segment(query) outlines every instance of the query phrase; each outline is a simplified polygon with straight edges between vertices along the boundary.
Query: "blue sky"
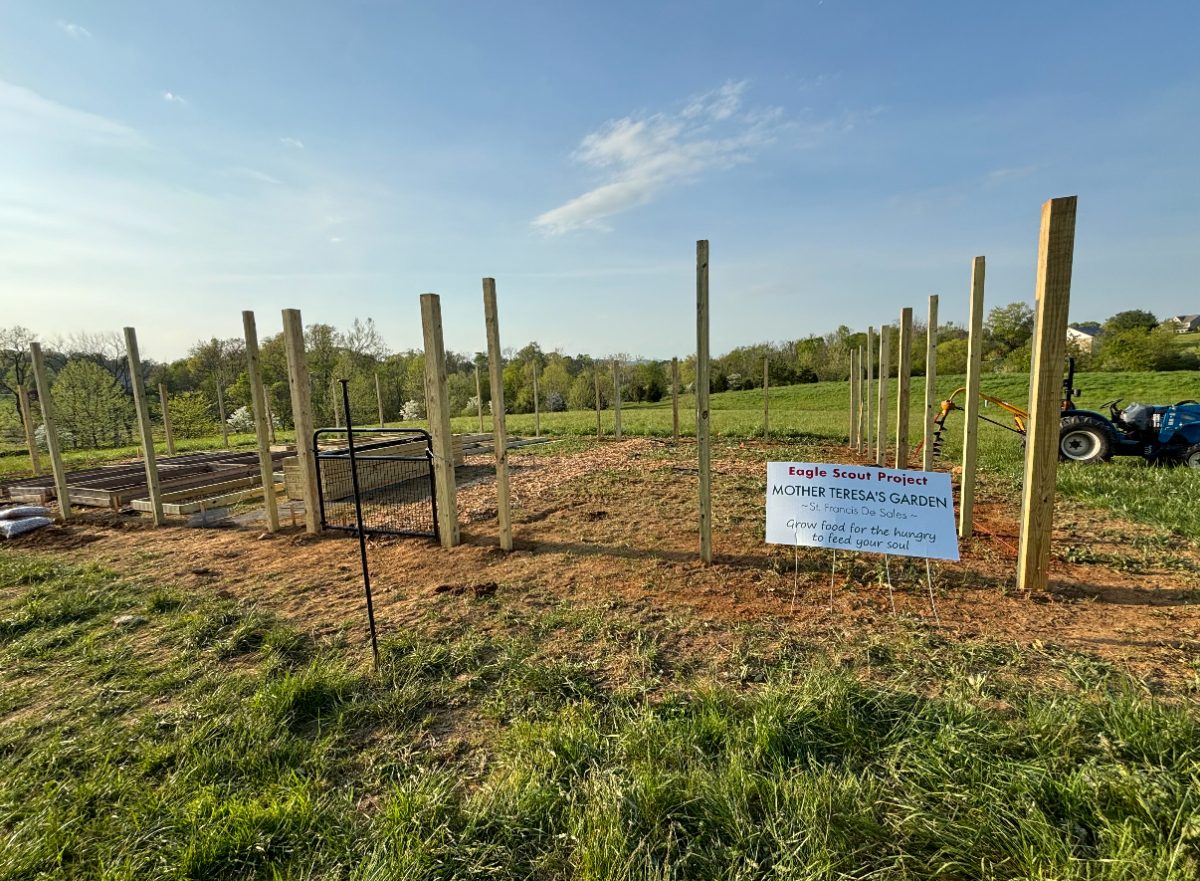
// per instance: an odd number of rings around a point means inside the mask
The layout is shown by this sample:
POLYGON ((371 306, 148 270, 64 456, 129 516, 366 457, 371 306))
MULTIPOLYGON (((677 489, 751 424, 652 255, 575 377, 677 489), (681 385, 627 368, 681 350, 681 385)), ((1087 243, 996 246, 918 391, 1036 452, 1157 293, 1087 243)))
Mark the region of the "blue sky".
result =
POLYGON ((462 3, 8 2, 0 9, 0 324, 26 324, 44 337, 136 325, 145 355, 173 358, 199 336, 238 336, 241 309, 255 308, 262 334, 278 330, 280 308, 300 307, 306 322, 374 317, 394 350, 420 345, 418 293, 442 294, 447 347, 465 351, 483 348, 480 277, 497 277, 504 344, 665 357, 694 351, 694 242, 711 239, 713 349, 891 321, 904 304, 922 315, 927 294, 940 293, 943 320, 964 320, 971 256, 987 254, 989 306, 1032 298, 1039 205, 1050 196, 1079 194, 1072 319, 1101 319, 1122 308, 1147 308, 1161 315, 1200 311, 1194 256, 1200 248, 1200 3, 1074 2, 462 3))

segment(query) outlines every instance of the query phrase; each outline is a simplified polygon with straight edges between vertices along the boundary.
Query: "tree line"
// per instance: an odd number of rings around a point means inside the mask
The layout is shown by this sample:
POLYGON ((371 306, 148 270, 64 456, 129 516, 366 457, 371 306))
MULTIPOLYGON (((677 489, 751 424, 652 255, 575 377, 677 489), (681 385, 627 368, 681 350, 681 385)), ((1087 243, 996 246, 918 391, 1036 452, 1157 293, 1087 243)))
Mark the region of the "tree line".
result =
MULTIPOLYGON (((391 353, 373 320, 356 319, 344 330, 320 322, 306 327, 305 338, 315 420, 321 424, 344 424, 338 379, 348 379, 351 410, 357 425, 376 422, 380 400, 386 421, 419 419, 424 417, 424 354, 416 349, 391 353)), ((601 357, 544 350, 534 341, 521 349, 506 351, 503 376, 506 405, 509 413, 532 413, 536 381, 539 407, 546 412, 590 408, 611 406, 618 381, 623 402, 657 402, 670 394, 671 362, 621 354, 601 357)), ((118 333, 78 335, 43 343, 65 447, 115 447, 134 443, 136 423, 123 339, 118 333)), ((145 359, 142 366, 156 425, 162 422, 157 387, 166 387, 173 430, 180 437, 210 437, 218 433, 222 409, 231 431, 250 431, 250 389, 242 338, 198 340, 183 358, 161 362, 145 359)), ((795 340, 738 347, 712 360, 712 392, 761 387, 766 369, 774 386, 848 378, 851 352, 866 344, 866 334, 843 326, 829 333, 795 340)), ((1100 332, 1091 352, 1073 348, 1080 369, 1123 370, 1197 369, 1200 357, 1176 344, 1174 333, 1141 309, 1117 313, 1104 323, 1084 322, 1074 326, 1100 332)), ((1035 314, 1027 304, 1018 302, 991 309, 986 319, 983 358, 986 371, 1028 372, 1035 314)), ((16 388, 34 388, 27 349, 36 336, 23 327, 0 328, 0 396, 0 438, 17 445, 23 441, 16 388)), ((448 353, 446 366, 452 413, 476 414, 480 392, 485 403, 491 394, 486 353, 448 353)), ((277 425, 291 425, 291 404, 283 336, 279 334, 260 340, 262 370, 272 417, 277 425)), ((937 328, 938 369, 943 375, 966 372, 967 331, 949 322, 937 328)), ((914 323, 913 372, 924 375, 925 326, 914 323)), ((694 391, 694 355, 679 360, 682 391, 694 391)), ((890 363, 894 375, 898 351, 898 332, 892 327, 890 363)))

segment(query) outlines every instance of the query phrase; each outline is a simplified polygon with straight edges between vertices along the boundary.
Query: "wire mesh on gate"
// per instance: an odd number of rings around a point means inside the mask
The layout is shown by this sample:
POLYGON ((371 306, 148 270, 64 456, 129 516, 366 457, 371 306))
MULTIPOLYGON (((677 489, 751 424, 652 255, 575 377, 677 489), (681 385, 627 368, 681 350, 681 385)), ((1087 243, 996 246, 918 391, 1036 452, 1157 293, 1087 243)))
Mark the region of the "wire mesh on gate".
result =
POLYGON ((323 428, 313 433, 313 445, 317 469, 322 528, 357 532, 354 479, 356 475, 361 503, 364 533, 437 537, 436 512, 430 434, 420 429, 323 428), (352 432, 354 451, 353 458, 347 442, 352 432))

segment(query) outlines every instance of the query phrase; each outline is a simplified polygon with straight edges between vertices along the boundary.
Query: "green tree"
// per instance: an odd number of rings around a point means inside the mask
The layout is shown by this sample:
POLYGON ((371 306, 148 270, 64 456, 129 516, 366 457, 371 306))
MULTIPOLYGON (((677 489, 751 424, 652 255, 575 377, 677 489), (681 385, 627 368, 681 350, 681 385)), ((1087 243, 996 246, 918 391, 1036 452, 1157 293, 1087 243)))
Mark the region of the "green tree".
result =
POLYGON ((1007 354, 1025 345, 1032 336, 1035 320, 1034 312, 1030 306, 1023 302, 1016 302, 1003 306, 993 308, 989 313, 985 323, 985 328, 989 336, 1002 347, 1003 353, 1007 354))
POLYGON ((194 438, 212 436, 217 430, 217 422, 215 414, 215 403, 203 391, 193 390, 174 395, 169 400, 169 408, 173 431, 179 437, 194 438))
POLYGON ((114 376, 94 361, 83 359, 72 359, 60 370, 53 383, 53 397, 59 425, 63 431, 72 435, 76 446, 88 447, 121 446, 131 442, 134 413, 132 402, 114 376))
POLYGON ((1117 313, 1111 317, 1104 323, 1103 328, 1105 334, 1116 334, 1131 330, 1139 330, 1150 331, 1156 328, 1159 322, 1153 314, 1144 310, 1126 310, 1117 313))

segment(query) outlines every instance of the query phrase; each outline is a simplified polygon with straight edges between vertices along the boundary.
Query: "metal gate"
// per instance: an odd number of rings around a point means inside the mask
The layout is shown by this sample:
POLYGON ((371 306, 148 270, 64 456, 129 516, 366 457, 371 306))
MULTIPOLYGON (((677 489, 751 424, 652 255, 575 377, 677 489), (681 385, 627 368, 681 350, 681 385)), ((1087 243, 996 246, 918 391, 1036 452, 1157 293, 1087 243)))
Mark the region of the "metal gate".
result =
POLYGON ((367 534, 438 537, 431 439, 427 431, 417 429, 323 428, 313 433, 313 449, 316 461, 322 528, 357 532, 356 492, 361 505, 362 533, 367 534), (360 444, 359 436, 370 439, 360 444))

